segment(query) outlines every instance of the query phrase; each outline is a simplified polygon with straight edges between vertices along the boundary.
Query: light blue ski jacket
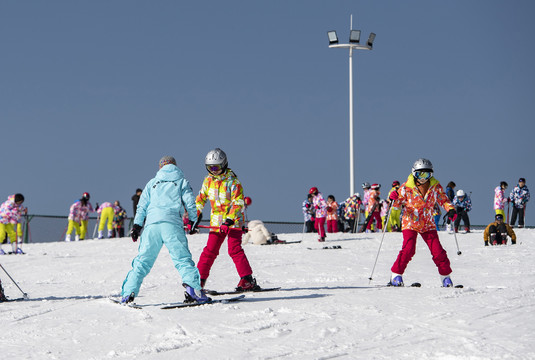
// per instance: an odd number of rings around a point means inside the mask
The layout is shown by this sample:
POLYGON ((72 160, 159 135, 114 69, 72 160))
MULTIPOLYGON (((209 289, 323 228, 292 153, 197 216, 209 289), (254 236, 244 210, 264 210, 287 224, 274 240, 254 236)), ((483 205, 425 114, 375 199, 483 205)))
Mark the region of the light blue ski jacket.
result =
POLYGON ((191 221, 196 221, 197 217, 197 213, 195 201, 195 197, 189 183, 185 178, 183 172, 175 165, 169 164, 164 166, 157 172, 156 176, 147 183, 140 197, 135 218, 134 223, 140 226, 146 226, 155 223, 162 222, 166 222, 183 226, 182 216, 184 207, 187 211, 191 221))

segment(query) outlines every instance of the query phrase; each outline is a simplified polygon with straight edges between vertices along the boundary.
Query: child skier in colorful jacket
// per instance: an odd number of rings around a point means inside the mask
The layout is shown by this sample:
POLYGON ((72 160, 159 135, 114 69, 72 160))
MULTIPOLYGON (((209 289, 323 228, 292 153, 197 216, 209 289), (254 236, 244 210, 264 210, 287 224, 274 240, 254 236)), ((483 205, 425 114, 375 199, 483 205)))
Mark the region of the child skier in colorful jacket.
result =
MULTIPOLYGON (((18 193, 8 197, 7 201, 6 201, 0 205, 0 244, 4 242, 7 234, 9 236, 13 253, 22 253, 21 249, 17 247, 17 226, 20 221, 21 216, 28 210, 21 206, 24 201, 24 197, 22 194, 18 193)), ((5 254, 4 250, 0 249, 0 254, 5 254)))
POLYGON ((419 159, 413 164, 412 173, 398 191, 391 193, 390 199, 394 201, 393 206, 405 206, 402 221, 403 245, 391 269, 392 275, 390 284, 394 286, 403 286, 402 275, 415 253, 417 235, 420 234, 429 248, 442 279, 443 286, 448 287, 453 286, 450 276, 452 272, 447 254, 440 243, 433 215, 433 209, 436 202, 448 211, 448 217, 452 218, 455 213, 454 207, 449 201, 441 185, 432 175, 433 167, 430 161, 426 159, 419 159))
POLYGON ((380 195, 380 184, 373 184, 370 191, 368 193, 368 200, 367 204, 366 211, 367 216, 371 216, 371 220, 369 222, 366 231, 372 231, 372 227, 375 220, 377 230, 378 229, 382 229, 382 221, 380 213, 380 209, 381 207, 379 195, 380 195))
POLYGON ((338 204, 335 200, 335 198, 332 194, 328 196, 327 205, 327 215, 326 219, 327 223, 327 232, 332 233, 337 233, 338 231, 338 204))
POLYGON ((201 216, 205 204, 208 200, 211 206, 210 225, 213 229, 209 233, 207 244, 203 250, 197 265, 200 273, 202 286, 204 286, 224 240, 228 235, 228 253, 234 263, 240 279, 236 289, 240 291, 251 291, 260 289, 252 275, 253 272, 247 257, 242 247, 242 227, 244 223, 243 209, 245 204, 242 185, 233 171, 229 168, 226 154, 221 149, 217 148, 208 152, 204 162, 208 173, 204 180, 200 191, 196 198, 197 215, 201 216))
POLYGON ((316 187, 312 187, 308 192, 313 195, 313 204, 316 212, 315 215, 315 228, 320 236, 318 240, 320 242, 325 242, 325 225, 327 213, 327 204, 322 195, 316 187))
POLYGON ((130 235, 135 243, 140 236, 138 254, 132 262, 132 268, 125 278, 122 288, 122 303, 132 302, 139 292, 142 282, 153 266, 163 245, 167 247, 171 258, 182 280, 182 284, 186 290, 185 294, 187 302, 205 302, 210 300, 201 289, 199 273, 192 258, 182 221, 182 215, 185 207, 191 221, 197 221, 197 214, 193 192, 181 169, 176 166, 176 160, 170 156, 163 156, 159 162, 159 170, 154 178, 147 183, 140 197, 133 226, 130 235), (143 235, 140 231, 144 227, 143 235))

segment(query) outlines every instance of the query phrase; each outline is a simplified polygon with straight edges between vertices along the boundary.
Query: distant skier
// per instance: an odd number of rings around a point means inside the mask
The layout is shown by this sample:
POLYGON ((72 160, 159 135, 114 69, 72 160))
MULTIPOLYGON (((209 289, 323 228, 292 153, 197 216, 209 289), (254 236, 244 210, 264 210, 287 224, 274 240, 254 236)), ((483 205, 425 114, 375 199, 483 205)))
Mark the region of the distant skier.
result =
POLYGON ((111 238, 113 234, 113 219, 115 214, 115 210, 114 205, 110 202, 105 202, 100 205, 97 204, 97 211, 100 217, 98 228, 98 239, 103 239, 104 235, 103 236, 104 229, 107 223, 107 238, 111 238))
POLYGON ((345 200, 345 204, 343 209, 343 213, 344 217, 347 221, 349 226, 349 232, 353 233, 359 231, 356 227, 356 223, 358 223, 360 215, 360 209, 362 202, 360 198, 360 193, 356 193, 345 200))
POLYGON ((501 214, 505 219, 505 214, 504 209, 505 205, 508 201, 508 199, 505 195, 505 191, 508 187, 508 186, 507 182, 503 181, 501 181, 499 186, 496 187, 494 191, 495 192, 494 201, 494 206, 495 214, 501 214))
MULTIPOLYGON (((446 194, 450 202, 452 203, 455 196, 455 192, 454 190, 456 186, 455 182, 451 181, 447 184, 445 191, 446 194)), ((453 231, 453 224, 452 224, 456 219, 457 215, 456 215, 451 219, 447 219, 446 231, 451 232, 453 231)))
POLYGON ((135 219, 135 216, 137 212, 137 206, 142 193, 142 189, 138 188, 135 193, 132 197, 133 205, 133 216, 135 219))
MULTIPOLYGON (((392 207, 390 215, 390 218, 388 222, 387 231, 390 231, 397 232, 401 231, 401 225, 400 221, 401 213, 401 209, 393 207, 392 207)), ((396 180, 394 180, 392 184, 392 188, 389 192, 388 197, 389 198, 391 193, 398 190, 400 186, 400 182, 396 180)))
POLYGON ((227 156, 223 150, 217 148, 208 152, 205 158, 205 164, 208 174, 204 180, 200 191, 196 198, 197 213, 200 217, 207 201, 210 201, 211 209, 210 226, 216 228, 209 232, 208 241, 202 252, 197 265, 201 276, 201 284, 203 288, 210 274, 210 270, 218 255, 224 240, 228 237, 228 252, 234 263, 241 280, 236 287, 237 291, 252 291, 260 289, 252 275, 253 271, 241 244, 242 240, 242 232, 241 228, 244 223, 244 216, 243 212, 244 202, 243 187, 234 172, 228 166, 227 156))
POLYGON ((89 213, 94 211, 93 207, 89 201, 90 199, 90 195, 88 192, 84 192, 81 198, 71 205, 69 212, 68 219, 68 225, 67 227, 65 241, 69 242, 72 240, 71 236, 73 229, 75 232, 75 241, 84 240, 87 233, 88 224, 89 218, 89 213))
POLYGON ((121 238, 124 237, 125 232, 124 231, 124 221, 127 217, 127 215, 125 209, 121 206, 119 201, 115 201, 114 204, 114 209, 113 226, 112 237, 117 237, 121 238))
MULTIPOLYGON (((19 193, 10 195, 6 201, 0 205, 0 244, 2 244, 6 238, 6 233, 9 237, 13 254, 23 254, 22 250, 17 245, 17 225, 20 221, 21 216, 28 211, 22 205, 24 201, 24 196, 19 193)), ((0 256, 6 253, 0 246, 0 256)))
POLYGON ((381 209, 380 200, 380 184, 373 184, 370 189, 368 193, 368 198, 366 210, 366 214, 371 218, 366 228, 366 232, 372 232, 374 228, 378 230, 382 230, 382 222, 380 214, 381 209), (375 220, 375 227, 373 226, 375 220))
POLYGON ((408 264, 416 252, 416 240, 419 233, 429 248, 433 256, 433 260, 437 267, 444 287, 452 287, 453 285, 450 275, 452 271, 448 257, 440 242, 433 217, 433 207, 436 202, 446 209, 450 218, 455 214, 454 206, 450 203, 441 185, 433 176, 433 165, 429 160, 421 158, 416 161, 412 168, 412 173, 408 178, 406 182, 402 184, 399 190, 391 193, 390 197, 395 207, 405 206, 402 222, 403 246, 391 269, 392 273, 390 284, 394 286, 404 286, 402 275, 403 275, 408 264))
POLYGON ((485 246, 492 245, 507 245, 507 236, 509 235, 511 238, 511 242, 513 245, 516 244, 516 235, 510 225, 504 222, 504 218, 503 214, 495 214, 495 221, 489 224, 486 228, 483 235, 485 244, 485 246))
POLYGON ((314 223, 315 228, 318 233, 319 237, 318 242, 324 242, 326 237, 325 230, 325 225, 327 213, 327 204, 323 196, 319 191, 317 187, 313 187, 308 191, 313 197, 313 203, 315 211, 315 225, 314 223))
POLYGON ((302 206, 302 210, 303 212, 306 231, 307 233, 311 233, 314 232, 315 212, 313 204, 313 197, 311 194, 307 194, 307 199, 303 201, 302 206))
POLYGON ((132 302, 139 292, 142 282, 153 266, 163 245, 167 247, 172 260, 182 279, 185 290, 186 302, 205 302, 210 300, 201 288, 199 272, 192 259, 182 221, 183 207, 188 213, 191 221, 197 221, 197 213, 193 193, 190 185, 183 173, 176 165, 176 160, 170 156, 163 156, 159 162, 159 170, 155 177, 146 184, 139 201, 133 227, 130 234, 135 243, 140 236, 143 225, 144 229, 140 239, 138 256, 132 261, 132 269, 127 275, 122 287, 122 303, 132 302))
POLYGON ((518 215, 518 228, 524 228, 525 208, 527 203, 530 199, 530 193, 528 187, 527 189, 525 178, 520 178, 517 185, 510 194, 509 199, 513 204, 513 208, 512 212, 510 225, 514 226, 518 215))
POLYGON ((326 219, 327 223, 327 232, 330 233, 337 233, 338 231, 338 206, 339 206, 335 199, 334 195, 329 195, 327 201, 327 215, 326 219))
POLYGON ((452 204, 456 207, 455 208, 457 216, 454 222, 454 230, 457 234, 460 224, 461 220, 464 222, 465 230, 468 234, 470 231, 470 222, 469 218, 468 213, 472 208, 472 203, 470 197, 467 196, 463 189, 458 190, 452 204))

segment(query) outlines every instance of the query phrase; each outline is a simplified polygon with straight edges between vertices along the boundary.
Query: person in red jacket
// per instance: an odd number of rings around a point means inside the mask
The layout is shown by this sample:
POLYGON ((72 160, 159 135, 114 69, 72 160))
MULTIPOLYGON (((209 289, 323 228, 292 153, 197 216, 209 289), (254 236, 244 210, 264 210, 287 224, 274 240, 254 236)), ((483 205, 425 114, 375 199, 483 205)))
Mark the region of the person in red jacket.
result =
POLYGON ((398 207, 405 206, 402 221, 403 246, 391 269, 392 273, 390 285, 395 286, 404 286, 402 277, 408 264, 416 252, 416 240, 419 233, 429 248, 433 256, 432 258, 438 269, 444 287, 452 287, 453 285, 450 275, 452 271, 447 254, 440 242, 433 217, 433 209, 436 202, 448 211, 447 216, 452 219, 455 214, 454 206, 450 202, 439 182, 433 176, 433 164, 427 159, 420 158, 412 166, 412 173, 398 191, 394 191, 390 194, 390 198, 393 202, 393 206, 398 207))

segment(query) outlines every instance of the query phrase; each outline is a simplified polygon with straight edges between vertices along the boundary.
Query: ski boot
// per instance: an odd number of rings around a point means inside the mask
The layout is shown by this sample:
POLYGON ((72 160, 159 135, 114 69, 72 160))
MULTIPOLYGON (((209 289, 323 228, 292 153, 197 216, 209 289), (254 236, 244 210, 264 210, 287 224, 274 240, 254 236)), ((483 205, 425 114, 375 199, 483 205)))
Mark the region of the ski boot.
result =
POLYGON ((16 253, 17 254, 25 254, 21 248, 17 248, 16 253))
POLYGON ((502 239, 502 243, 503 245, 507 245, 507 233, 502 233, 501 235, 502 239))
POLYGON ((453 287, 453 284, 451 278, 448 276, 443 276, 442 279, 442 283, 443 287, 453 287))
POLYGON ((67 234, 65 240, 66 242, 70 242, 71 240, 71 235, 69 234, 67 234))
POLYGON ((403 283, 402 275, 396 274, 393 273, 391 279, 391 280, 388 285, 391 286, 400 287, 404 286, 404 281, 403 283))
POLYGON ((79 241, 80 239, 79 235, 75 235, 75 241, 79 241))
POLYGON ((236 288, 236 291, 244 292, 245 291, 258 291, 262 288, 256 284, 256 279, 251 276, 253 275, 249 275, 241 278, 236 288))
POLYGON ((318 242, 325 242, 325 237, 320 237, 318 240, 318 242))
POLYGON ((98 232, 98 239, 103 239, 103 232, 104 231, 100 230, 98 232))
POLYGON ((123 296, 121 300, 121 304, 125 304, 133 302, 135 297, 135 293, 133 291, 131 294, 127 296, 123 296))
POLYGON ((4 302, 9 300, 5 297, 5 296, 3 288, 1 284, 1 280, 0 283, 0 302, 4 302))
POLYGON ((465 229, 466 233, 470 233, 470 228, 469 227, 465 227, 465 229))
POLYGON ((108 238, 112 238, 113 232, 112 230, 108 230, 107 237, 108 238))
POLYGON ((211 302, 212 299, 207 296, 206 295, 204 291, 205 290, 196 290, 187 284, 184 283, 183 286, 186 290, 184 294, 185 294, 185 298, 184 302, 187 303, 194 303, 192 302, 204 303, 211 302))

